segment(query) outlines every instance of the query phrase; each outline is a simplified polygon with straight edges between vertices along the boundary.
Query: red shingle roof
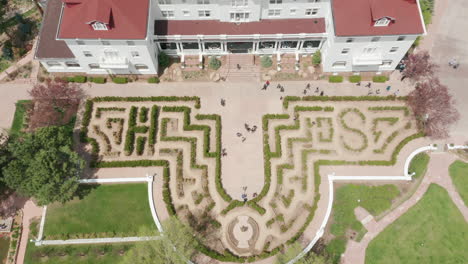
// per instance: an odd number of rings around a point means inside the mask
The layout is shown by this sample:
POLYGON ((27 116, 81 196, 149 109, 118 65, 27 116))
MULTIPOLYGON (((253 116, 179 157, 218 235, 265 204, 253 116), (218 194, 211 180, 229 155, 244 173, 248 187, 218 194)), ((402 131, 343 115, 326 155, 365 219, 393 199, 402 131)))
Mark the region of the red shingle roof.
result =
POLYGON ((268 34, 289 34, 312 33, 325 33, 325 22, 323 18, 314 18, 312 19, 265 19, 258 22, 252 22, 242 23, 238 25, 236 23, 228 22, 221 22, 217 20, 155 20, 155 35, 232 35, 268 34))
POLYGON ((381 35, 395 35, 424 34, 424 29, 423 22, 421 18, 419 9, 416 0, 332 0, 332 5, 335 33, 336 36, 358 36, 381 35), (389 17, 393 19, 388 26, 374 27, 374 21, 384 17, 389 17))
POLYGON ((62 14, 62 18, 58 36, 59 38, 82 39, 145 39, 147 34, 147 30, 149 6, 149 0, 63 0, 64 4, 62 14), (94 30, 89 23, 94 21, 102 22, 110 25, 107 30, 94 30))

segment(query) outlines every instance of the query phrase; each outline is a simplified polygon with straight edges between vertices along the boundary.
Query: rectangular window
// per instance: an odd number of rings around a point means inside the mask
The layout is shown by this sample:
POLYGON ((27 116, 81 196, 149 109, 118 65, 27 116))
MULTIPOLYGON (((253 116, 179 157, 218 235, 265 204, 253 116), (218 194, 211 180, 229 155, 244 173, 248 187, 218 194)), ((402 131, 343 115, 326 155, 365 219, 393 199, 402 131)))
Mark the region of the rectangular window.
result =
POLYGON ((371 42, 378 42, 380 39, 380 37, 372 37, 371 42))
POLYGON ((275 42, 271 41, 266 41, 264 42, 260 42, 259 44, 259 48, 262 49, 274 49, 275 47, 275 42))
POLYGON ((172 18, 176 15, 175 14, 173 10, 163 10, 165 11, 160 11, 162 12, 162 16, 166 18, 172 18))
POLYGON ((295 8, 291 8, 293 9, 290 9, 290 15, 296 15, 297 11, 295 8))
POLYGON ((352 38, 348 38, 346 41, 346 43, 351 43, 355 40, 352 38))
POLYGON ((133 41, 126 41, 127 45, 130 46, 135 46, 135 42, 133 41))
POLYGON ((308 3, 316 3, 320 2, 320 0, 308 0, 308 3))
POLYGON ((199 48, 198 42, 184 42, 186 43, 182 43, 182 45, 183 49, 194 50, 200 49, 199 48))
POLYGON ((47 64, 49 67, 62 67, 62 66, 59 62, 55 61, 48 61, 47 64))
POLYGON ((210 0, 197 0, 197 4, 202 5, 206 5, 210 4, 210 0))
POLYGON ((232 0, 231 3, 233 7, 243 7, 248 6, 248 0, 232 0))
POLYGON ((102 40, 101 43, 103 45, 108 46, 111 44, 109 43, 111 42, 102 40))
POLYGON ((350 50, 349 48, 344 48, 341 52, 341 54, 348 54, 350 50))
POLYGON ((298 41, 284 41, 282 42, 281 43, 281 48, 284 49, 296 49, 298 44, 298 41))
POLYGON ((382 62, 382 66, 385 67, 390 67, 392 65, 393 61, 391 60, 383 60, 382 62))
POLYGON ((401 41, 405 40, 405 36, 399 36, 397 40, 397 41, 401 41))
POLYGON ((346 66, 346 61, 337 61, 333 63, 332 67, 337 68, 342 68, 346 66))
POLYGON ((161 49, 164 50, 177 50, 177 46, 176 43, 160 43, 161 49))
POLYGON ((94 30, 106 30, 108 29, 106 24, 99 22, 96 22, 92 23, 92 26, 94 30))
POLYGON ((211 17, 211 11, 209 10, 199 10, 198 12, 198 16, 201 17, 211 17))
POLYGON ((68 61, 65 63, 67 67, 72 68, 80 68, 80 64, 76 62, 68 61))
POLYGON ((392 47, 389 52, 392 53, 394 53, 398 51, 398 47, 392 47))
POLYGON ((83 51, 83 55, 86 57, 92 57, 93 56, 91 52, 89 51, 83 51))
POLYGON ((304 41, 303 48, 309 49, 314 48, 318 48, 320 45, 321 41, 319 40, 312 40, 310 41, 304 41))
POLYGON ((161 5, 168 5, 172 4, 172 0, 160 0, 157 2, 161 5))
POLYGON ((268 12, 268 16, 273 17, 277 17, 281 15, 281 9, 269 9, 268 12))
POLYGON ((149 69, 147 65, 143 64, 135 64, 135 69, 140 70, 147 70, 149 69))
POLYGON ((140 57, 140 56, 138 51, 131 51, 131 56, 134 58, 140 57))
POLYGON ((79 45, 85 45, 85 42, 81 40, 77 40, 76 43, 79 45))
POLYGON ((93 63, 92 64, 88 64, 89 68, 92 69, 100 69, 100 68, 99 64, 93 63))
POLYGON ((183 16, 190 16, 190 11, 188 10, 183 10, 182 13, 183 11, 183 16))
POLYGON ((269 3, 272 4, 282 4, 283 1, 281 0, 269 0, 269 3))

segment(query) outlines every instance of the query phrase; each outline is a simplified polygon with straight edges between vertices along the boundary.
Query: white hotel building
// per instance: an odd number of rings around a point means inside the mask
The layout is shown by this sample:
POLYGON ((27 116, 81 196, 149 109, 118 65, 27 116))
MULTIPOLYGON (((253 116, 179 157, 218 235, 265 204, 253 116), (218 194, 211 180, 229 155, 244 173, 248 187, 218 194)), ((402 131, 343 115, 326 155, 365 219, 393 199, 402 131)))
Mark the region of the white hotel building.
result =
POLYGON ((49 0, 46 10, 35 56, 49 72, 71 72, 91 74, 156 74, 158 70, 158 55, 161 51, 184 60, 186 56, 226 55, 245 54, 281 56, 292 53, 299 60, 321 49, 324 72, 378 72, 394 70, 417 37, 426 33, 418 0, 140 0, 49 0))

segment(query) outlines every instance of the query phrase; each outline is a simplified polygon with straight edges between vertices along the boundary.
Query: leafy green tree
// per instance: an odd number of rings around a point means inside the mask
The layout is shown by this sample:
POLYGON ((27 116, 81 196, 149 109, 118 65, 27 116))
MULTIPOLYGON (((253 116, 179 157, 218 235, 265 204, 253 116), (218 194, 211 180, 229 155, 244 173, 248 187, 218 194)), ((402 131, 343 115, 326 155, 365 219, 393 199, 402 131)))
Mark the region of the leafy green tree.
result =
POLYGON ((65 202, 72 199, 78 187, 78 181, 83 170, 84 166, 84 161, 77 153, 72 150, 72 135, 71 128, 66 126, 52 126, 38 129, 35 133, 26 134, 21 137, 11 141, 8 145, 8 149, 10 156, 8 163, 3 169, 3 180, 9 188, 16 190, 20 194, 26 196, 30 196, 36 199, 39 205, 43 205, 58 201, 65 202))
POLYGON ((322 56, 320 50, 318 50, 313 54, 312 59, 312 61, 313 65, 317 66, 321 64, 322 60, 322 56))
POLYGON ((10 38, 12 37, 7 30, 9 26, 8 23, 8 19, 6 16, 7 1, 0 1, 0 34, 6 33, 5 34, 10 38))
MULTIPOLYGON (((294 243, 294 244, 290 246, 286 249, 284 253, 279 254, 277 257, 276 264, 285 264, 287 263, 294 258, 299 255, 299 254, 303 249, 303 247, 298 243, 294 243)), ((326 264, 330 263, 327 259, 322 256, 318 256, 311 251, 308 254, 297 261, 296 264, 326 264)))
MULTIPOLYGON (((121 264, 132 264, 136 263, 143 264, 166 263, 177 264, 186 264, 186 261, 192 257, 197 246, 197 241, 193 235, 193 231, 182 223, 175 217, 171 217, 171 218, 163 222, 164 233, 160 235, 160 239, 150 241, 142 243, 137 243, 131 250, 127 252, 121 264)), ((148 230, 143 230, 143 234, 144 236, 155 232, 148 232, 148 230)))

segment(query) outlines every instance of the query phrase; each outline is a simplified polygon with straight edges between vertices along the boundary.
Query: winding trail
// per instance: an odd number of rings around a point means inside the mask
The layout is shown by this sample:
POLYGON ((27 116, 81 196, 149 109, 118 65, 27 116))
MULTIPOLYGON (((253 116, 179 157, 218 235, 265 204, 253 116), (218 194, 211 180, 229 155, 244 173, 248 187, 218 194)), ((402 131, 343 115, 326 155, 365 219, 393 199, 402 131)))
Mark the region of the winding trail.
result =
POLYGON ((468 208, 464 205, 463 201, 453 185, 448 169, 451 164, 458 159, 455 155, 448 153, 432 153, 427 172, 415 193, 406 201, 383 218, 377 222, 373 219, 363 225, 368 231, 360 242, 349 240, 342 261, 346 264, 361 264, 365 263, 365 259, 366 249, 369 243, 381 232, 388 226, 404 214, 421 199, 427 190, 430 184, 435 183, 441 186, 447 190, 450 197, 462 214, 468 223, 468 208))

